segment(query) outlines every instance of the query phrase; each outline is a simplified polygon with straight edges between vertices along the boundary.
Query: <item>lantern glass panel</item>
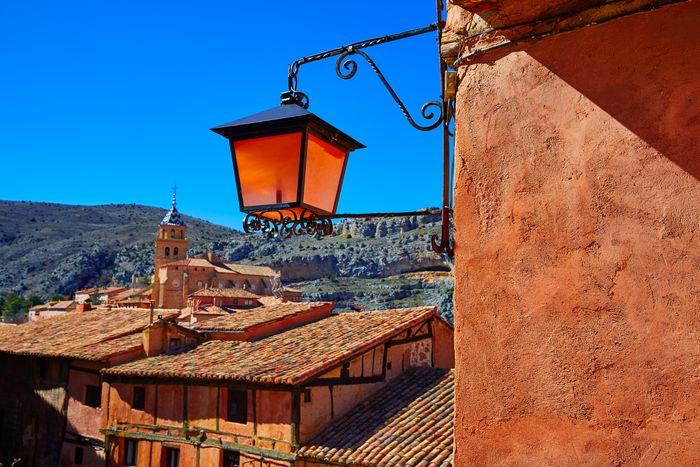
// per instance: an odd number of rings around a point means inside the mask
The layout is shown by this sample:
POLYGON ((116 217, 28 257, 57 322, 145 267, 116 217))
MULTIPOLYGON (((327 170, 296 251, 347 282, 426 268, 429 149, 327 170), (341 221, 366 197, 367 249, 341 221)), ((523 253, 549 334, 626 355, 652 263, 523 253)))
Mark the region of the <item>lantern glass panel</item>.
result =
POLYGON ((328 213, 334 213, 341 181, 348 153, 311 134, 308 135, 303 198, 304 204, 310 207, 317 208, 328 213))
POLYGON ((243 209, 258 206, 292 203, 296 202, 298 198, 299 169, 302 132, 285 134, 234 141, 235 161, 237 166, 243 209))

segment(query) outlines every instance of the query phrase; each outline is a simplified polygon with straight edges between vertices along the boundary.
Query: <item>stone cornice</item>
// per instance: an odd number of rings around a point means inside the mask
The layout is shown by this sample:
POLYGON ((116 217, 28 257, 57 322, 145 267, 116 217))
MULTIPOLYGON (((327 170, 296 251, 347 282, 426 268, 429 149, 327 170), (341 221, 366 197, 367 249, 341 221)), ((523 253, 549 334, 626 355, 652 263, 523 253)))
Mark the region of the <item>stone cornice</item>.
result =
MULTIPOLYGON (((560 8, 557 15, 533 17, 521 11, 516 14, 506 15, 501 10, 508 1, 496 2, 486 2, 478 0, 455 0, 449 5, 447 22, 442 36, 441 55, 447 64, 456 68, 477 60, 497 49, 508 48, 515 48, 518 44, 598 24, 633 14, 640 13, 676 3, 683 3, 695 0, 619 0, 601 4, 597 1, 572 2, 578 6, 585 5, 582 9, 566 9, 562 14, 560 8), (525 18, 524 22, 513 22, 520 18, 525 18)), ((550 1, 549 10, 540 8, 536 10, 543 15, 554 11, 550 1)))

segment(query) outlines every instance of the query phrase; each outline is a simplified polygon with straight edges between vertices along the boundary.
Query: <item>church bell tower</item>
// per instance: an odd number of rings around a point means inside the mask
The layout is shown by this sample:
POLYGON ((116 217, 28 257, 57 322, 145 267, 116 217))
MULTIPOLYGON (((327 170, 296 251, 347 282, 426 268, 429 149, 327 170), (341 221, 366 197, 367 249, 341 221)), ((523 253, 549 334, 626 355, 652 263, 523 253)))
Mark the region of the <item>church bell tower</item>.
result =
POLYGON ((180 260, 185 259, 189 241, 186 234, 187 227, 176 207, 176 193, 174 189, 172 200, 172 204, 170 209, 160 223, 158 233, 156 237, 155 244, 156 249, 155 254, 152 300, 157 304, 159 299, 160 280, 159 279, 159 268, 166 264, 180 260))

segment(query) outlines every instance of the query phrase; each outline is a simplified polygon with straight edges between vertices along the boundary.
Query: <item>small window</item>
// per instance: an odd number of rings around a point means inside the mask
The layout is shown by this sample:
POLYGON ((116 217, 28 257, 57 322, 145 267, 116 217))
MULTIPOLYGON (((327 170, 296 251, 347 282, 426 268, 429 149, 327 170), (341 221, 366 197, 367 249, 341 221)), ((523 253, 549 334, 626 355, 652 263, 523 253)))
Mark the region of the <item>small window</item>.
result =
POLYGON ((177 448, 165 447, 165 467, 179 467, 179 449, 177 448))
POLYGON ((138 445, 136 440, 129 440, 125 440, 124 455, 124 466, 137 466, 137 461, 138 445))
POLYGON ((202 281, 198 281, 197 283, 197 287, 199 288, 203 288, 204 287, 204 283, 202 281))
POLYGON ((182 340, 179 338, 171 338, 169 341, 169 350, 174 351, 179 350, 182 346, 182 340))
POLYGON ((85 396, 85 405, 92 407, 99 408, 101 404, 101 397, 100 390, 99 386, 90 385, 86 385, 85 396))
POLYGON ((165 256, 170 256, 170 247, 165 247, 165 256))
POLYGON ((74 464, 78 465, 82 465, 83 464, 84 450, 82 447, 76 447, 74 453, 74 464))
POLYGON ((342 367, 341 369, 341 373, 340 374, 341 378, 349 378, 350 374, 350 365, 349 363, 345 363, 342 367))
POLYGON ((311 390, 309 389, 305 389, 304 394, 304 402, 307 403, 311 402, 311 390))
POLYGON ((178 256, 179 252, 179 248, 178 247, 174 247, 173 252, 174 256, 178 256))
POLYGON ((247 423, 247 390, 240 390, 228 389, 227 412, 227 420, 232 422, 241 423, 247 423))
POLYGON ((175 238, 175 230, 173 229, 171 229, 170 234, 170 238, 175 238))
POLYGON ((138 410, 145 410, 145 399, 146 391, 144 386, 135 386, 133 390, 133 399, 132 408, 138 410))
POLYGON ((217 286, 220 289, 224 288, 224 284, 221 282, 219 282, 217 286))
POLYGON ((224 450, 223 453, 223 460, 222 467, 240 467, 240 454, 238 451, 224 450))
POLYGON ((387 370, 391 370, 392 368, 392 363, 389 361, 386 366, 387 370))

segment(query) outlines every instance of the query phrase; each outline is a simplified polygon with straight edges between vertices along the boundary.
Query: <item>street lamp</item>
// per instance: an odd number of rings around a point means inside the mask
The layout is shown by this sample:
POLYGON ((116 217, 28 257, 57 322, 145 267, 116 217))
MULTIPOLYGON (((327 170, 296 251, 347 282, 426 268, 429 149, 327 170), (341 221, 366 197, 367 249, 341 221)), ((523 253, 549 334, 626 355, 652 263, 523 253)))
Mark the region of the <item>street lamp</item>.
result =
MULTIPOLYGON (((215 132, 229 139, 241 210, 264 221, 285 225, 304 225, 305 229, 317 225, 312 219, 335 214, 348 156, 351 151, 366 147, 310 112, 291 96, 287 97, 280 106, 213 128, 215 132)), ((327 222, 320 225, 326 229, 333 224, 327 222)))
POLYGON ((261 232, 272 238, 284 238, 302 234, 329 235, 333 232, 332 220, 340 218, 367 218, 413 216, 442 214, 441 238, 434 234, 431 243, 434 251, 453 257, 453 250, 450 238, 450 219, 452 211, 450 200, 450 136, 449 125, 453 115, 455 73, 447 71, 443 62, 439 60, 442 91, 442 99, 425 103, 421 111, 422 117, 429 121, 426 125, 417 123, 374 62, 362 49, 418 35, 437 31, 440 44, 442 2, 437 0, 438 22, 421 28, 359 42, 299 59, 288 67, 288 90, 282 94, 282 102, 280 106, 213 128, 213 131, 229 139, 237 186, 240 209, 247 214, 243 226, 246 232, 261 232), (442 208, 419 211, 363 214, 336 214, 337 204, 349 153, 365 146, 307 110, 309 103, 308 96, 297 89, 299 68, 304 64, 337 56, 336 73, 341 79, 351 79, 357 72, 357 63, 351 57, 357 55, 364 58, 390 94, 410 124, 418 130, 426 131, 442 127, 443 199, 442 208))

